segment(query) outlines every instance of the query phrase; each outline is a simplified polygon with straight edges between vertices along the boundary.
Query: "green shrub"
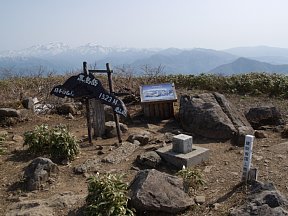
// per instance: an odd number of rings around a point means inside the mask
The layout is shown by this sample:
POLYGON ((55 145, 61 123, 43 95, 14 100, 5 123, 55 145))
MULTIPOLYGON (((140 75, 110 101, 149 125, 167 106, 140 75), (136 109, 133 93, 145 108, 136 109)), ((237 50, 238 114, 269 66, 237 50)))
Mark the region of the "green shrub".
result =
POLYGON ((265 94, 270 96, 286 98, 288 97, 288 76, 282 74, 272 73, 256 73, 252 73, 240 74, 235 75, 225 76, 214 74, 210 74, 188 75, 184 75, 180 74, 176 75, 167 75, 162 78, 163 82, 174 82, 176 87, 181 88, 196 89, 200 90, 217 91, 221 93, 230 93, 244 95, 246 94, 251 95, 256 95, 265 94))
POLYGON ((66 126, 62 125, 57 126, 51 129, 49 129, 48 125, 41 125, 35 127, 34 131, 28 131, 24 133, 24 146, 28 144, 28 151, 33 154, 40 155, 49 155, 52 159, 57 160, 63 160, 67 159, 69 160, 73 160, 75 156, 79 153, 78 145, 75 137, 70 134, 66 126))
POLYGON ((176 173, 177 176, 181 176, 183 179, 185 188, 188 192, 191 187, 194 191, 195 191, 199 189, 199 187, 205 185, 205 181, 204 181, 201 173, 198 169, 194 169, 182 167, 184 168, 176 173))
POLYGON ((115 216, 134 215, 133 211, 127 207, 128 200, 127 191, 128 186, 122 180, 122 176, 113 174, 101 175, 97 174, 97 176, 93 176, 88 179, 88 195, 86 198, 87 207, 86 210, 86 215, 91 216, 115 216))

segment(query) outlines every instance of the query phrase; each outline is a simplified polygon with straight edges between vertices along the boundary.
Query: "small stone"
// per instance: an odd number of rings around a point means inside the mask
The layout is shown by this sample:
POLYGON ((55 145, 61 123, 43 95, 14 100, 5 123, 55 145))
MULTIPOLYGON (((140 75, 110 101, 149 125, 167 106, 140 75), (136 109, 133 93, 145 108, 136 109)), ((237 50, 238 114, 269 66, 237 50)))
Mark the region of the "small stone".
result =
POLYGON ((4 130, 2 131, 0 131, 0 137, 4 137, 8 136, 8 132, 4 130))
POLYGON ((141 170, 137 167, 133 166, 130 168, 132 170, 139 171, 141 170))
POLYGON ((61 161, 61 165, 68 165, 69 164, 69 160, 67 159, 65 159, 61 161))
POLYGON ((98 150, 103 150, 103 146, 99 145, 97 145, 95 149, 98 150))
POLYGON ((253 205, 251 207, 251 211, 255 211, 259 208, 257 206, 253 205))
POLYGON ((214 203, 213 206, 215 210, 218 210, 221 205, 222 204, 217 203, 214 203))
POLYGON ((18 142, 23 142, 23 140, 24 140, 22 136, 18 135, 13 135, 12 140, 18 142))
POLYGON ((263 159, 263 156, 253 155, 253 158, 257 161, 259 161, 263 159))
POLYGON ((133 143, 134 144, 139 146, 141 144, 140 141, 136 140, 134 140, 133 143))
POLYGON ((205 196, 197 196, 196 195, 195 200, 196 203, 202 205, 200 204, 204 204, 206 199, 205 200, 205 196))
POLYGON ((286 156, 279 154, 278 153, 277 158, 282 159, 286 159, 286 156))
POLYGON ((203 172, 208 173, 210 172, 213 166, 207 166, 205 167, 203 172))
POLYGON ((90 174, 86 172, 84 172, 83 175, 85 178, 89 178, 90 176, 90 174))
POLYGON ((232 175, 238 176, 238 173, 236 172, 231 172, 232 175))
POLYGON ((97 153, 97 155, 101 155, 106 154, 101 150, 100 149, 97 153))
POLYGON ((254 135, 256 136, 254 137, 261 139, 262 138, 266 138, 269 136, 263 131, 261 131, 257 130, 258 131, 255 131, 254 135))
POLYGON ((66 118, 71 120, 75 119, 75 118, 70 112, 66 118))

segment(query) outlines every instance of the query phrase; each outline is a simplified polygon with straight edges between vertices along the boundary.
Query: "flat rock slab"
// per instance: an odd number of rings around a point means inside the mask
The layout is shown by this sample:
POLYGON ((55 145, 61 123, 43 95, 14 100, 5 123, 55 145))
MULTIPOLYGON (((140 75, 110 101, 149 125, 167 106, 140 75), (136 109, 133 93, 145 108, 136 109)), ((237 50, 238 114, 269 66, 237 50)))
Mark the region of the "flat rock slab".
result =
POLYGON ((114 150, 109 154, 101 160, 103 162, 115 164, 117 164, 124 160, 132 154, 138 147, 138 145, 128 142, 123 142, 121 145, 121 146, 114 150))
POLYGON ((36 216, 46 216, 57 215, 56 211, 69 209, 74 207, 76 204, 85 199, 85 195, 84 194, 80 195, 73 194, 72 192, 63 192, 65 193, 57 194, 47 199, 27 200, 15 203, 12 204, 8 210, 6 214, 6 216, 17 216, 21 215, 36 216))
POLYGON ((205 148, 193 145, 192 151, 186 154, 173 152, 172 149, 172 145, 171 145, 163 147, 155 151, 164 159, 164 160, 176 166, 176 167, 181 169, 183 165, 186 167, 190 167, 198 164, 209 159, 209 152, 210 150, 205 148))
POLYGON ((101 160, 99 159, 87 159, 84 163, 79 165, 75 167, 74 166, 74 171, 76 174, 80 174, 93 172, 97 172, 100 168, 100 164, 101 160))

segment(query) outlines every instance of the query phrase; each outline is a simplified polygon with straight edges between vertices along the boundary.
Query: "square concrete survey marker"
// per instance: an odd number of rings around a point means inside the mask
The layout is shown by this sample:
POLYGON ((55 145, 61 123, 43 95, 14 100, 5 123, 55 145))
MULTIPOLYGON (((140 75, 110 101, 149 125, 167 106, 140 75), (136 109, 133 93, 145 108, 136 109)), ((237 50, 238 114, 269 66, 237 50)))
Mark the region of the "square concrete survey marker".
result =
POLYGON ((188 153, 192 151, 192 144, 193 140, 192 136, 184 135, 186 134, 181 134, 173 136, 172 143, 172 150, 173 152, 182 153, 188 153))
POLYGON ((171 145, 163 147, 155 151, 164 159, 164 160, 174 165, 178 168, 182 169, 183 165, 186 167, 190 167, 194 165, 200 164, 201 162, 206 161, 209 159, 209 152, 210 150, 205 148, 193 145, 192 151, 186 154, 174 152, 172 150, 172 145, 171 145))

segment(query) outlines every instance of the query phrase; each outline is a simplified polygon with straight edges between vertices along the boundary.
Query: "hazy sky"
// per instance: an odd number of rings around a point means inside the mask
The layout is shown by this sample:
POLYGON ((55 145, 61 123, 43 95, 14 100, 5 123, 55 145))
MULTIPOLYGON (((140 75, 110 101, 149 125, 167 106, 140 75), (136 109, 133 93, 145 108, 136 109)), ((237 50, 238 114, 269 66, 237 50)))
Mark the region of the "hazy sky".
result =
POLYGON ((86 44, 90 42, 105 46, 145 48, 167 48, 171 47, 184 48, 192 48, 196 47, 216 49, 222 49, 239 46, 252 46, 263 45, 288 48, 288 0, 166 0, 36 0, 0 0, 0 50, 10 50, 26 48, 34 45, 52 42, 63 42, 73 47, 86 44))

